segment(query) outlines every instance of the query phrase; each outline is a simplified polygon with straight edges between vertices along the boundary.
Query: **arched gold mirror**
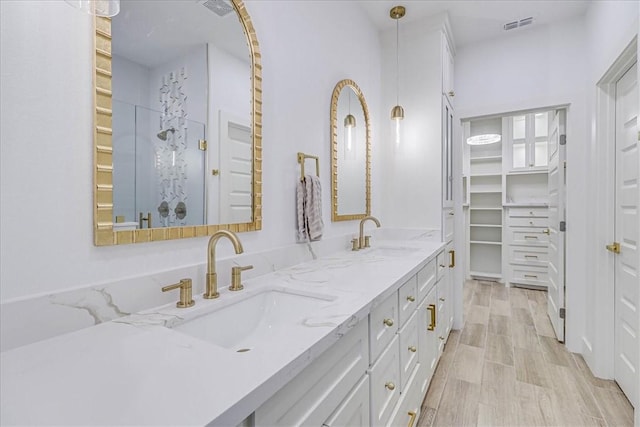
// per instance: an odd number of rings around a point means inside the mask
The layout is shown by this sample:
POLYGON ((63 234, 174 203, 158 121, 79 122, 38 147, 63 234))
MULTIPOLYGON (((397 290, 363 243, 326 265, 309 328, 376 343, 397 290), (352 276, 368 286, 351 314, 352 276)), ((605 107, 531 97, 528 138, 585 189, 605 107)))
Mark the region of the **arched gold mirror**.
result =
POLYGON ((166 240, 210 235, 221 228, 237 232, 260 230, 262 209, 261 85, 262 75, 258 42, 252 22, 241 0, 221 0, 201 1, 122 1, 120 13, 112 18, 96 18, 95 27, 94 242, 99 246, 166 240))
POLYGON ((369 111, 361 90, 353 80, 344 79, 335 86, 332 97, 330 117, 331 123, 331 163, 332 177, 331 182, 332 204, 332 221, 359 220, 371 214, 371 151, 369 111))

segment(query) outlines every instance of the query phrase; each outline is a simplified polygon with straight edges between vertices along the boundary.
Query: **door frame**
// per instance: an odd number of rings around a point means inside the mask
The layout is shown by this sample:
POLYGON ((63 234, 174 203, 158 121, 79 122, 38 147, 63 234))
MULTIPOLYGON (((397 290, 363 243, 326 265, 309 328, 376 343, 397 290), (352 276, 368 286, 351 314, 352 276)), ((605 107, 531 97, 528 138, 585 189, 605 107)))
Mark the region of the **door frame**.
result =
POLYGON ((597 377, 614 378, 614 366, 615 292, 614 286, 600 286, 596 284, 614 284, 615 260, 613 255, 604 248, 613 241, 615 229, 615 191, 615 164, 616 160, 615 145, 616 125, 615 118, 616 96, 616 83, 638 59, 637 37, 634 37, 596 85, 596 124, 592 165, 595 171, 596 202, 594 207, 594 223, 590 257, 594 261, 595 299, 598 303, 598 312, 602 313, 595 322, 592 343, 583 336, 583 353, 592 371, 597 377))

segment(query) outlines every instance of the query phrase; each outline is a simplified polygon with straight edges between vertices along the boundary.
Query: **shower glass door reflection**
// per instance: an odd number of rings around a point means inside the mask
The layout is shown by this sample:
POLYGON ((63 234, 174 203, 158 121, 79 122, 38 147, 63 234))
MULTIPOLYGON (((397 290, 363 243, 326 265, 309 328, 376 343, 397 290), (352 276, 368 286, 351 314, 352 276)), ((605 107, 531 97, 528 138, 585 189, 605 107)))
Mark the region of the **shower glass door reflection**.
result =
POLYGON ((113 137, 114 222, 138 223, 138 227, 147 228, 168 227, 204 224, 205 212, 205 173, 206 151, 200 150, 200 140, 205 140, 205 124, 186 119, 172 120, 163 119, 160 112, 114 100, 113 137))

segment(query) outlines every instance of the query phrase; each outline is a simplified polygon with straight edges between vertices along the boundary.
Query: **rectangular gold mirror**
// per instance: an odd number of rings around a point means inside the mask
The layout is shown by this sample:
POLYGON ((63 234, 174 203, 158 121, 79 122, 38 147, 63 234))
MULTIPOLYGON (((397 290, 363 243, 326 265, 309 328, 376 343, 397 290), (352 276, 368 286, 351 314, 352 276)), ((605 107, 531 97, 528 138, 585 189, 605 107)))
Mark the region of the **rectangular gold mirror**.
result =
POLYGON ((210 235, 221 228, 237 232, 260 230, 262 225, 262 149, 261 145, 262 103, 262 84, 261 59, 255 30, 242 0, 220 0, 216 2, 186 2, 178 0, 168 0, 160 2, 123 2, 121 11, 115 18, 95 18, 94 243, 98 246, 157 241, 210 235))

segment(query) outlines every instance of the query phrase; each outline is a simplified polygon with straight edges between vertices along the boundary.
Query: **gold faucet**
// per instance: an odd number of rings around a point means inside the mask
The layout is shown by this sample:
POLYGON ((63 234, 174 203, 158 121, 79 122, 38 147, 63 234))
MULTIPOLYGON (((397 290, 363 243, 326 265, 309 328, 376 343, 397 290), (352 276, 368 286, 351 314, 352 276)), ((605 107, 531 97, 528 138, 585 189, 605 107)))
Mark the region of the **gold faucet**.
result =
POLYGON ((368 216, 360 220, 358 244, 359 242, 359 250, 369 246, 369 236, 364 236, 364 224, 368 219, 374 222, 379 229, 381 225, 378 219, 372 216, 368 216))
POLYGON ((208 260, 206 280, 206 290, 203 296, 206 299, 214 299, 219 297, 219 294, 217 290, 217 275, 215 265, 215 248, 216 244, 221 237, 227 237, 233 244, 236 254, 243 253, 243 248, 236 234, 230 231, 224 230, 220 230, 212 235, 208 243, 208 247, 207 251, 208 255, 208 260))

